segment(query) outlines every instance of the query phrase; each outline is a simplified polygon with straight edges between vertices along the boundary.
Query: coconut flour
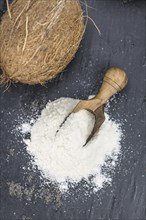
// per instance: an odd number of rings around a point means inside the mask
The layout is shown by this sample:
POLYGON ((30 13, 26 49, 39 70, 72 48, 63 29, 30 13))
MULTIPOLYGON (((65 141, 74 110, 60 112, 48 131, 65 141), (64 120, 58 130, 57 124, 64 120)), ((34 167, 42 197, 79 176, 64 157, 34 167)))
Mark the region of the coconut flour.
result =
POLYGON ((38 166, 38 168, 41 172, 44 178, 57 182, 59 186, 67 185, 68 182, 77 183, 83 179, 86 181, 91 183, 95 188, 101 188, 104 183, 111 183, 111 176, 103 171, 103 166, 107 165, 111 170, 114 169, 121 148, 120 144, 122 133, 119 124, 111 120, 105 112, 105 121, 98 132, 87 145, 83 146, 85 143, 87 138, 90 134, 94 125, 95 118, 90 112, 83 110, 77 113, 72 113, 56 135, 56 133, 64 119, 72 110, 79 101, 71 98, 61 98, 59 99, 48 103, 42 112, 40 117, 39 117, 32 126, 32 118, 29 124, 25 123, 21 125, 21 130, 22 134, 30 132, 30 139, 24 139, 29 154, 32 155, 32 163, 38 166))

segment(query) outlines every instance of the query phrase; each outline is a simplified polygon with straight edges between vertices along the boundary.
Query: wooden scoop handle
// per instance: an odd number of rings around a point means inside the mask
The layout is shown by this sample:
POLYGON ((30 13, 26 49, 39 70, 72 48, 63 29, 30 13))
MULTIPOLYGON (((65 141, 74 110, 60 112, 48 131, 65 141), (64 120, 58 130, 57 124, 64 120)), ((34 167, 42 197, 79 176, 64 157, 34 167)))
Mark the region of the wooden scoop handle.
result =
POLYGON ((113 68, 108 69, 104 77, 102 85, 97 95, 93 98, 89 100, 86 100, 80 101, 74 109, 73 112, 77 112, 83 109, 87 109, 93 112, 95 112, 97 108, 106 103, 108 99, 119 91, 123 89, 126 85, 128 81, 128 78, 125 72, 119 68, 115 67, 111 67, 113 68))
POLYGON ((102 85, 98 93, 94 98, 94 100, 96 99, 101 100, 101 103, 104 104, 106 103, 108 99, 119 91, 123 89, 126 85, 128 81, 128 78, 125 72, 119 68, 115 67, 111 67, 113 68, 108 69, 104 77, 102 85))

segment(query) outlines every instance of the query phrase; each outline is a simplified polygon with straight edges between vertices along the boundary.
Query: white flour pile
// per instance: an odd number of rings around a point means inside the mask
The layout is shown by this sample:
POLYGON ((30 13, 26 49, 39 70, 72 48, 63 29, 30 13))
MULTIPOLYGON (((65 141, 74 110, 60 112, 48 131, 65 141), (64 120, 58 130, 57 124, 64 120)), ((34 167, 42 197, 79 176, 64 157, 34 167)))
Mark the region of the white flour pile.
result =
POLYGON ((105 163, 106 159, 110 158, 111 163, 109 164, 112 170, 115 167, 118 155, 120 151, 120 142, 122 135, 121 129, 118 124, 110 120, 108 115, 106 114, 106 119, 99 131, 89 143, 84 148, 83 146, 94 125, 94 116, 86 110, 83 110, 77 113, 71 115, 56 136, 56 132, 64 119, 68 115, 78 102, 79 101, 69 98, 61 98, 53 102, 48 103, 38 119, 32 126, 29 124, 23 124, 21 128, 22 133, 26 133, 29 131, 31 135, 31 139, 25 139, 24 142, 26 143, 27 149, 30 155, 34 156, 34 160, 32 163, 36 164, 45 178, 55 181, 60 185, 68 181, 74 183, 81 181, 84 178, 87 182, 92 175, 92 185, 98 188, 101 188, 105 182, 110 182, 110 176, 101 172, 102 167, 105 163))

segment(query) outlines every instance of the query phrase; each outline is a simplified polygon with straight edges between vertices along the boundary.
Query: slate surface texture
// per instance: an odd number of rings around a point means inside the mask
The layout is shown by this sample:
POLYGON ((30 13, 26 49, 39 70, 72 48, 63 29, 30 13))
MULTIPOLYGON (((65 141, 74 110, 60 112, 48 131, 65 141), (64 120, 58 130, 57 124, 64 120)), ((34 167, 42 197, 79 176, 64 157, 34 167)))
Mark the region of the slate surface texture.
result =
MULTIPOLYGON (((145 102, 144 75, 146 68, 146 44, 145 39, 146 1, 142 0, 87 0, 89 16, 94 20, 101 32, 101 37, 98 33, 92 22, 89 20, 84 36, 79 49, 74 59, 64 72, 44 87, 39 85, 31 86, 19 84, 11 86, 8 90, 4 92, 4 88, 0 88, 0 123, 1 127, 0 134, 0 163, 1 167, 0 186, 0 219, 3 220, 107 220, 142 220, 146 219, 145 206, 145 138, 144 134, 145 126, 144 118, 145 102), (108 186, 94 194, 91 189, 87 192, 81 183, 64 198, 55 186, 50 183, 43 188, 39 176, 39 171, 24 169, 29 163, 29 159, 24 145, 12 132, 18 115, 31 115, 34 107, 40 110, 44 107, 48 100, 53 100, 60 97, 71 97, 85 99, 91 94, 95 94, 101 83, 105 70, 111 66, 118 66, 122 68, 127 72, 129 79, 129 83, 126 89, 110 101, 110 115, 115 119, 123 122, 123 130, 125 137, 122 143, 122 153, 112 181, 112 185, 108 186)), ((5 0, 0 0, 0 11, 2 16, 6 8, 5 0)), ((84 10, 86 6, 82 3, 84 10)))

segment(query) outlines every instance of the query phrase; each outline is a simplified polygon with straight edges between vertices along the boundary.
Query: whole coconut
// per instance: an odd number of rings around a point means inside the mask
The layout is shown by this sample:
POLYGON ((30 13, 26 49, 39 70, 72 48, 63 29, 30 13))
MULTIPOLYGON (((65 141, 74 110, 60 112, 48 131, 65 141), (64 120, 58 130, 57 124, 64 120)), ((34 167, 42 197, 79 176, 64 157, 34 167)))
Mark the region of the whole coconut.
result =
POLYGON ((16 82, 20 82, 30 84, 42 84, 53 78, 67 66, 74 56, 78 48, 84 32, 84 24, 83 13, 80 5, 79 0, 14 0, 9 9, 3 16, 0 26, 0 65, 3 71, 1 78, 1 82, 7 82, 11 81, 16 82))

